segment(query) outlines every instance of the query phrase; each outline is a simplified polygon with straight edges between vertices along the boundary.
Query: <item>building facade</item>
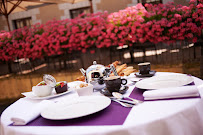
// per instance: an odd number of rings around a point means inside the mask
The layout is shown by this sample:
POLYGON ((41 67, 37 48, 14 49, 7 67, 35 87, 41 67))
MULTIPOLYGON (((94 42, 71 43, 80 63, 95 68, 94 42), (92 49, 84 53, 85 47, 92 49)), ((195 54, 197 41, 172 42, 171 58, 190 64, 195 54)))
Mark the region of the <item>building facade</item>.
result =
MULTIPOLYGON (((58 4, 50 4, 33 8, 26 11, 19 12, 13 13, 9 15, 9 22, 11 29, 12 30, 23 27, 24 26, 29 26, 33 24, 39 23, 44 24, 48 21, 53 19, 60 20, 66 19, 69 18, 73 18, 77 16, 81 13, 83 12, 90 13, 90 5, 89 1, 82 1, 84 2, 79 2, 75 4, 66 3, 58 4)), ((127 7, 136 5, 139 2, 144 4, 145 3, 162 3, 164 4, 170 1, 171 1, 177 4, 187 5, 189 2, 189 0, 92 0, 93 7, 93 11, 94 13, 99 12, 108 11, 108 13, 116 12, 127 7)), ((0 14, 0 30, 4 30, 8 31, 8 28, 6 20, 4 16, 0 14)))

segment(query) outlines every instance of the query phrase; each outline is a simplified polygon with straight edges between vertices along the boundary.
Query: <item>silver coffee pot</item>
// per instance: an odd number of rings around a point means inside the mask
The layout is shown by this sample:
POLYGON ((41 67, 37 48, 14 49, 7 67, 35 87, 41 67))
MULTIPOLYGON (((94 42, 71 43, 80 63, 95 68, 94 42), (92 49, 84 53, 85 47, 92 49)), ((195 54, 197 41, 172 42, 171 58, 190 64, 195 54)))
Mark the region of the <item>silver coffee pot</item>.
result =
POLYGON ((93 65, 92 65, 86 69, 86 72, 82 67, 80 70, 82 74, 86 77, 86 82, 92 84, 95 91, 96 90, 100 90, 104 88, 105 86, 104 82, 104 78, 108 77, 110 73, 110 68, 103 66, 105 65, 97 64, 97 63, 95 60, 93 63, 93 65))

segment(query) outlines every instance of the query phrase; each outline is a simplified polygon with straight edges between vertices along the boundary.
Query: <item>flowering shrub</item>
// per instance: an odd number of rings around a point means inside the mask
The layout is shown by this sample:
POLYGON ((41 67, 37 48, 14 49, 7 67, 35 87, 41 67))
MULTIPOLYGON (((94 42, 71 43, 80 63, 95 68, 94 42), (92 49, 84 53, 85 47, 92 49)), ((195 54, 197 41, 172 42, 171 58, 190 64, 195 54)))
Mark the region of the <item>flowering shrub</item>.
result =
POLYGON ((198 5, 196 5, 195 1, 191 0, 190 5, 188 6, 176 6, 172 3, 154 5, 146 4, 145 7, 140 4, 125 9, 108 15, 108 12, 92 14, 82 14, 78 17, 74 19, 58 20, 54 20, 50 21, 45 24, 35 24, 30 28, 26 27, 9 32, 4 31, 0 32, 0 59, 3 61, 12 61, 18 58, 30 58, 34 59, 38 58, 42 58, 46 56, 59 55, 66 53, 70 53, 74 51, 79 51, 86 52, 87 49, 92 50, 89 52, 94 53, 95 48, 98 48, 114 46, 122 46, 125 44, 132 45, 136 45, 136 43, 153 42, 151 43, 166 42, 173 42, 177 40, 189 40, 196 42, 198 37, 200 37, 203 26, 203 1, 200 0, 198 5))
POLYGON ((63 45, 62 44, 62 48, 68 48, 69 52, 70 52, 73 50, 80 50, 85 53, 87 48, 92 48, 97 47, 99 48, 104 44, 105 40, 104 38, 106 34, 107 18, 108 15, 107 12, 103 12, 105 13, 100 13, 84 15, 85 14, 80 15, 78 18, 72 19, 68 27, 68 32, 65 36, 69 39, 68 40, 67 44, 63 45))
POLYGON ((111 25, 112 33, 116 33, 120 38, 120 45, 127 44, 131 45, 135 43, 153 42, 151 43, 166 42, 173 42, 177 40, 184 40, 186 39, 191 41, 196 42, 198 37, 201 35, 201 31, 203 24, 203 16, 202 1, 196 7, 194 1, 190 1, 190 6, 180 6, 182 5, 175 6, 174 3, 160 4, 156 5, 148 4, 145 5, 147 11, 140 3, 133 7, 127 8, 124 10, 120 10, 119 12, 113 13, 109 16, 109 22, 114 25, 111 25), (120 31, 116 29, 122 29, 120 31), (116 32, 113 30, 117 30, 116 32), (122 41, 126 41, 123 43, 122 41))
POLYGON ((13 51, 16 50, 12 47, 12 43, 11 39, 12 41, 11 35, 10 33, 5 31, 1 31, 0 34, 0 52, 1 56, 0 54, 0 59, 6 61, 13 60, 13 51))
MULTIPOLYGON (((85 52, 87 48, 91 48, 100 47, 99 45, 104 44, 105 40, 103 38, 105 35, 108 14, 106 13, 99 13, 86 15, 82 14, 77 18, 73 19, 59 20, 54 20, 50 21, 45 24, 35 24, 30 28, 26 27, 15 30, 10 32, 10 37, 6 38, 1 35, 0 42, 0 53, 1 51, 0 58, 1 60, 6 61, 13 60, 17 58, 30 58, 34 59, 38 58, 42 58, 45 56, 59 55, 65 53, 69 53, 73 51, 73 50, 85 52)), ((93 49, 90 53, 94 53, 93 49)))
POLYGON ((6 31, 0 31, 0 39, 4 39, 9 38, 11 37, 10 33, 6 31))
MULTIPOLYGON (((140 3, 139 2, 136 6, 128 7, 125 9, 118 12, 115 12, 109 15, 108 17, 108 21, 109 23, 107 33, 112 41, 113 42, 109 45, 106 46, 108 47, 111 45, 117 45, 121 46, 125 44, 132 45, 132 43, 138 42, 138 36, 140 37, 140 35, 138 35, 135 32, 137 28, 141 27, 141 24, 145 21, 143 17, 147 15, 147 11, 144 6, 140 3)), ((138 32, 140 30, 139 28, 138 32)))
POLYGON ((109 22, 117 26, 126 26, 130 24, 128 23, 132 24, 131 23, 136 21, 137 22, 142 22, 144 21, 143 17, 145 16, 147 12, 143 5, 140 3, 139 3, 135 6, 125 8, 127 9, 121 10, 119 12, 115 12, 109 15, 108 18, 109 22))
POLYGON ((189 7, 180 5, 176 6, 172 3, 155 5, 146 4, 146 8, 148 9, 148 14, 145 18, 145 22, 150 23, 149 28, 148 34, 146 33, 147 38, 145 40, 156 43, 159 42, 164 42, 168 41, 169 42, 173 42, 177 40, 183 40, 188 39, 186 40, 191 40, 196 43, 198 37, 201 35, 201 31, 203 24, 203 13, 202 15, 203 10, 200 7, 201 4, 195 6, 194 2, 191 1, 189 7))

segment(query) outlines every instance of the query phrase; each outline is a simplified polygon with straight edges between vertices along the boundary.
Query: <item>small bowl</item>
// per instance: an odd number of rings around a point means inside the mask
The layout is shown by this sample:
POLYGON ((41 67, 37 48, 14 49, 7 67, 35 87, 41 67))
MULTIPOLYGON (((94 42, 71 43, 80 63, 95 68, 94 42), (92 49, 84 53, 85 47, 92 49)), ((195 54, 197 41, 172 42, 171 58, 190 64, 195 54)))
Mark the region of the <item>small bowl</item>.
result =
POLYGON ((56 83, 56 87, 55 87, 55 90, 57 94, 65 92, 68 90, 68 86, 66 81, 61 81, 56 83), (57 86, 57 84, 62 84, 62 85, 57 86), (62 84, 63 83, 63 84, 62 84))
POLYGON ((53 90, 53 88, 45 83, 44 81, 41 82, 37 84, 37 85, 32 87, 32 90, 35 95, 39 97, 43 97, 51 95, 51 94, 53 90), (44 85, 39 85, 42 83, 46 84, 44 85))
MULTIPOLYGON (((80 88, 78 84, 78 86, 75 86, 75 89, 79 96, 88 96, 93 94, 93 85, 88 83, 82 83, 82 84, 87 84, 87 86, 85 87, 80 88)), ((80 83, 81 84, 81 83, 80 83)))

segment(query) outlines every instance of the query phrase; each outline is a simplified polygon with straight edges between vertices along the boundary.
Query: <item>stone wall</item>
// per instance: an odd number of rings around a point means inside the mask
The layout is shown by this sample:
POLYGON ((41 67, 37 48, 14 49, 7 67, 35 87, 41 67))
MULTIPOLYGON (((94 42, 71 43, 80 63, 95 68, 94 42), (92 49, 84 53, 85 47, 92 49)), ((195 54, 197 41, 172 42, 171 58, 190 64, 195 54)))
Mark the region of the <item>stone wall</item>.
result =
POLYGON ((122 1, 124 0, 120 1, 122 0, 102 0, 102 1, 97 3, 96 6, 97 6, 97 10, 102 11, 108 11, 108 13, 116 12, 120 10, 121 9, 126 9, 124 8, 128 7, 129 4, 132 4, 132 0, 128 0, 122 1))
POLYGON ((55 19, 57 20, 61 20, 61 16, 65 15, 63 14, 65 13, 61 10, 60 10, 58 5, 56 4, 51 4, 53 5, 49 5, 42 7, 39 8, 39 14, 36 15, 37 20, 40 20, 42 24, 45 24, 47 21, 55 19))
POLYGON ((11 29, 12 31, 14 28, 13 20, 15 20, 25 18, 31 17, 32 19, 32 24, 41 23, 41 20, 38 20, 36 16, 38 14, 40 14, 40 12, 39 8, 34 8, 36 9, 27 10, 29 11, 17 12, 9 15, 9 21, 11 29))
POLYGON ((174 3, 178 5, 180 4, 183 5, 187 5, 188 7, 189 3, 190 0, 174 0, 174 3))
MULTIPOLYGON (((67 3, 57 4, 53 4, 37 7, 33 9, 29 9, 28 11, 25 11, 13 13, 9 16, 9 21, 11 29, 12 31, 14 28, 13 20, 31 17, 32 19, 32 24, 41 23, 46 23, 46 22, 55 18, 56 20, 60 20, 70 18, 70 10, 85 7, 89 7, 90 5, 89 1, 82 1, 84 2, 79 2, 75 4, 67 3)), ((93 5, 93 12, 101 12, 108 11, 108 13, 116 12, 127 7, 136 5, 137 4, 137 0, 94 0, 92 1, 93 5)), ((3 19, 1 15, 0 17, 0 30, 8 30, 7 24, 5 22, 4 17, 3 19)), ((164 4, 170 1, 174 1, 175 3, 180 4, 186 5, 187 4, 189 0, 162 0, 162 1, 164 4)))
POLYGON ((2 15, 0 15, 0 30, 4 30, 8 31, 7 23, 6 22, 6 18, 2 15))
POLYGON ((84 2, 80 2, 73 4, 70 3, 58 4, 58 8, 65 13, 61 16, 60 15, 61 20, 64 19, 71 18, 70 11, 70 10, 75 9, 81 8, 84 7, 88 7, 89 6, 89 2, 87 1, 82 1, 84 2))

